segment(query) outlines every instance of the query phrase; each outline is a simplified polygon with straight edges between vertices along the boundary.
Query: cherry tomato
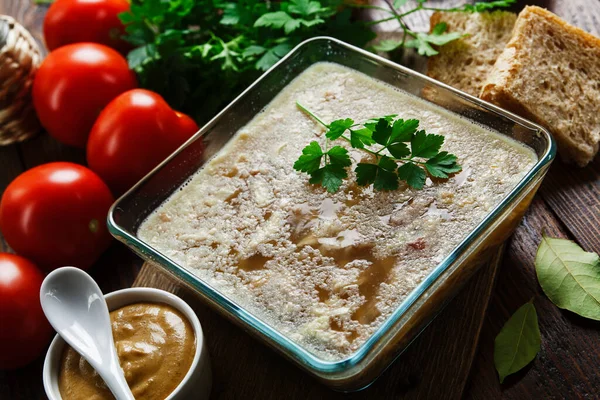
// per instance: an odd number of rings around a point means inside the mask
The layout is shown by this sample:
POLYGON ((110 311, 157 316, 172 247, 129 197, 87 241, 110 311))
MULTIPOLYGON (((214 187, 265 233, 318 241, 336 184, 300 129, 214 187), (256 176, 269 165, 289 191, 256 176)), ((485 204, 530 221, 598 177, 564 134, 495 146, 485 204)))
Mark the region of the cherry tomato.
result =
POLYGON ((19 254, 27 257, 46 270, 50 270, 63 266, 73 266, 86 269, 95 261, 108 246, 111 240, 106 227, 107 213, 114 199, 108 187, 97 175, 87 168, 76 164, 64 162, 54 162, 35 167, 19 175, 7 188, 0 203, 0 229, 9 245, 19 254))
POLYGON ((124 192, 144 176, 194 134, 198 129, 197 124, 187 115, 172 110, 160 95, 143 89, 135 89, 120 95, 107 105, 92 128, 87 148, 87 163, 111 188, 115 194, 124 192))
POLYGON ((103 44, 113 48, 124 54, 133 47, 121 38, 125 33, 124 27, 117 15, 129 10, 130 6, 128 0, 56 0, 49 8, 45 16, 43 29, 46 45, 50 51, 64 45, 82 42, 91 42, 103 44))
POLYGON ((40 304, 40 289, 43 279, 43 275, 33 263, 22 257, 6 253, 0 253, 0 327, 0 369, 14 369, 22 367, 37 358, 45 348, 49 340, 52 329, 45 317, 40 304))
POLYGON ((130 70, 124 57, 114 50, 106 46, 92 43, 79 43, 64 46, 50 53, 43 62, 36 74, 33 86, 33 100, 35 109, 42 124, 51 135, 63 143, 84 148, 91 128, 102 109, 113 99, 120 94, 136 86, 135 74, 130 70))

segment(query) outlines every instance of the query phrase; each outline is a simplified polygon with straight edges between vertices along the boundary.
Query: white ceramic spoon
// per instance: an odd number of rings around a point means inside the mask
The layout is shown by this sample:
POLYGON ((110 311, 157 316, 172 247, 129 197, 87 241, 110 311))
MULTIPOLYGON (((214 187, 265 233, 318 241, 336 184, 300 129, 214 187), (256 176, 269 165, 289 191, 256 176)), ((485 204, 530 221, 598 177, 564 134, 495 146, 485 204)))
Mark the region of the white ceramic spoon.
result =
POLYGON ((117 400, 134 400, 119 364, 116 350, 114 344, 108 309, 103 295, 97 284, 88 274, 81 270, 73 267, 64 267, 55 270, 46 277, 42 284, 40 292, 41 305, 46 316, 50 323, 57 332, 72 348, 85 358, 104 380, 110 390, 117 400))

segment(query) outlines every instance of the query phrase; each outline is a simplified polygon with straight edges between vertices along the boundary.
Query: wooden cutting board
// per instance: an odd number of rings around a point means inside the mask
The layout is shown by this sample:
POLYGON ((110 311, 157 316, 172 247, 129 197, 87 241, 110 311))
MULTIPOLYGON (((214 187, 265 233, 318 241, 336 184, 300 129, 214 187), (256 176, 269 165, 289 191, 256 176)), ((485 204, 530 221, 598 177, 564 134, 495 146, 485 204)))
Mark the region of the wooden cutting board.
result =
POLYGON ((211 399, 334 399, 338 398, 365 399, 401 398, 410 399, 458 399, 462 396, 476 351, 480 332, 494 283, 494 278, 501 259, 502 248, 495 257, 478 271, 459 294, 380 378, 372 386, 361 392, 345 395, 331 391, 264 345, 251 337, 241 329, 204 305, 199 297, 189 289, 180 285, 169 275, 156 266, 145 263, 133 286, 154 287, 169 291, 183 298, 196 312, 202 324, 211 358, 213 371, 213 387, 211 399))

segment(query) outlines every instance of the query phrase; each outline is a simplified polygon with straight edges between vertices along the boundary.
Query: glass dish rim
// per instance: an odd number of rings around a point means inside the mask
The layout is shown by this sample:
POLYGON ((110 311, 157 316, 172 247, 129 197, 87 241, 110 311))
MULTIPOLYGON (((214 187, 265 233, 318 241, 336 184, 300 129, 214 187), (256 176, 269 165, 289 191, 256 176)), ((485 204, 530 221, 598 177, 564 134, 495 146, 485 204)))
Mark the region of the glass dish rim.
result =
POLYGON ((417 300, 480 235, 496 218, 511 203, 529 186, 540 170, 550 163, 556 155, 556 145, 552 136, 545 128, 503 109, 387 59, 334 38, 323 36, 308 39, 299 44, 256 80, 178 149, 114 202, 109 211, 107 219, 107 226, 112 235, 146 255, 151 255, 154 260, 198 291, 209 298, 230 314, 249 325, 255 330, 281 346, 284 351, 310 369, 320 373, 331 373, 342 372, 355 366, 365 359, 374 346, 404 315, 417 300), (533 167, 490 213, 426 276, 398 306, 394 311, 356 351, 346 358, 336 361, 324 360, 313 354, 217 291, 160 252, 120 227, 113 218, 116 209, 122 201, 131 195, 160 169, 166 165, 186 147, 210 130, 215 123, 268 75, 306 46, 321 41, 331 42, 349 52, 353 52, 408 75, 423 79, 487 110, 507 118, 531 130, 543 134, 547 138, 548 145, 533 167))

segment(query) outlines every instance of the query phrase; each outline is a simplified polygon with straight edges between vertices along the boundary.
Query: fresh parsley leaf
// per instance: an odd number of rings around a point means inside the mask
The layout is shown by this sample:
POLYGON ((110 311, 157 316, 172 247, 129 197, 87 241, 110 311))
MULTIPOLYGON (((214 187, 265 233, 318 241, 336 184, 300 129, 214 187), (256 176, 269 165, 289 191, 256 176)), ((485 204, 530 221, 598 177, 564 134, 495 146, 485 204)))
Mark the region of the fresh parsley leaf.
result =
POLYGON ((435 35, 440 35, 447 31, 447 23, 445 22, 440 22, 436 24, 432 30, 432 34, 435 35))
POLYGON ((384 155, 379 159, 378 166, 385 170, 390 172, 394 172, 397 168, 398 167, 395 161, 388 157, 384 155))
POLYGON ((411 153, 410 149, 408 147, 405 143, 398 142, 392 144, 386 147, 392 156, 398 159, 400 159, 410 155, 411 153))
POLYGON ((390 191, 397 190, 399 186, 398 180, 398 176, 396 173, 387 171, 382 168, 378 168, 377 175, 373 184, 374 190, 386 191, 390 191))
POLYGON ((409 186, 416 189, 422 189, 424 186, 426 178, 426 174, 424 170, 412 162, 408 162, 403 165, 399 167, 397 171, 398 177, 402 180, 406 181, 409 186))
POLYGON ((350 158, 346 149, 340 146, 334 146, 326 153, 329 157, 330 163, 340 165, 344 167, 350 166, 351 162, 350 158))
POLYGON ((294 164, 293 169, 303 172, 312 173, 319 169, 321 162, 321 160, 324 154, 320 146, 317 141, 313 141, 302 150, 302 154, 299 158, 294 164))
POLYGON ((351 145, 354 148, 364 148, 365 145, 371 145, 375 143, 372 137, 372 131, 367 128, 363 128, 356 130, 350 129, 350 133, 351 145))
POLYGON ((385 39, 380 41, 376 44, 372 46, 375 51, 385 52, 389 52, 393 51, 402 46, 403 42, 401 40, 397 40, 385 39))
POLYGON ((256 65, 256 69, 266 71, 276 63, 291 50, 292 46, 288 43, 281 43, 272 48, 267 50, 262 56, 262 57, 257 60, 256 65))
POLYGON ((329 193, 333 193, 337 192, 343 181, 343 179, 347 178, 347 171, 341 165, 335 164, 329 164, 313 172, 309 181, 309 183, 314 184, 319 184, 326 188, 329 193))
POLYGON ((393 5, 395 9, 398 9, 403 6, 409 1, 407 0, 394 0, 393 5))
POLYGON ((329 129, 326 133, 326 137, 331 140, 334 140, 342 136, 345 131, 351 127, 354 123, 353 119, 346 118, 348 119, 342 119, 333 121, 329 125, 329 129))
POLYGON ((375 164, 367 163, 359 163, 355 169, 355 171, 357 178, 357 184, 360 186, 367 186, 374 183, 379 167, 375 164))
POLYGON ((398 114, 392 114, 390 115, 386 115, 382 117, 376 118, 372 118, 367 120, 362 124, 366 127, 372 130, 373 131, 374 130, 377 123, 382 119, 383 119, 391 123, 397 115, 398 114))
POLYGON ((298 14, 304 17, 308 17, 319 12, 322 9, 320 1, 300 0, 291 0, 288 9, 289 12, 298 14))
POLYGON ((284 33, 289 34, 300 27, 304 20, 294 18, 287 13, 283 11, 275 11, 277 12, 268 13, 263 15, 258 19, 254 22, 254 27, 263 27, 284 28, 284 33))
POLYGON ((510 6, 516 3, 516 0, 502 0, 498 1, 482 2, 477 2, 473 4, 465 4, 463 10, 469 12, 481 12, 488 11, 494 8, 505 8, 510 6))
POLYGON ((426 134, 425 130, 420 130, 412 137, 411 142, 411 151, 412 157, 417 157, 428 158, 435 157, 438 153, 440 149, 444 142, 444 136, 440 135, 432 134, 426 134))
POLYGON ((275 11, 277 12, 272 12, 264 14, 255 21, 254 27, 267 27, 282 28, 290 21, 294 20, 287 12, 281 11, 275 11))
MULTIPOLYGON (((442 46, 452 41, 462 38, 467 35, 457 32, 451 32, 449 33, 437 34, 433 33, 429 35, 426 35, 425 40, 430 43, 438 46, 442 46)), ((441 23, 437 25, 445 25, 445 23, 441 23)))
POLYGON ((250 57, 259 55, 264 54, 267 50, 265 47, 256 45, 252 45, 250 46, 244 50, 243 55, 245 57, 250 57))
POLYGON ((375 190, 395 190, 399 187, 398 180, 398 175, 394 172, 397 166, 395 162, 387 157, 383 156, 380 160, 378 164, 363 163, 359 163, 355 169, 355 172, 357 176, 357 184, 360 186, 366 186, 373 184, 375 190))
POLYGON ((385 146, 388 144, 392 133, 392 128, 390 125, 390 121, 384 118, 380 118, 376 124, 373 131, 372 137, 375 142, 385 146))
POLYGON ((252 15, 251 11, 247 9, 244 5, 239 3, 229 2, 222 5, 223 15, 219 23, 225 25, 233 25, 240 24, 247 25, 252 22, 252 15))
POLYGON ((141 67, 148 60, 152 58, 156 51, 154 45, 145 45, 134 49, 128 53, 127 58, 128 64, 131 70, 136 70, 141 67))
POLYGON ((422 33, 418 33, 414 39, 410 40, 405 43, 405 47, 410 48, 416 48, 419 54, 425 56, 433 56, 439 54, 439 52, 433 48, 425 38, 426 34, 422 33))
POLYGON ((451 174, 461 171, 463 169, 456 163, 457 159, 455 155, 449 154, 445 151, 439 153, 434 157, 427 160, 425 166, 429 174, 434 177, 445 179, 451 174))
POLYGON ((500 379, 500 383, 503 383, 506 377, 522 369, 534 359, 541 348, 541 336, 539 328, 537 314, 532 300, 519 308, 510 318, 505 324, 496 338, 494 345, 494 363, 500 379))
POLYGON ((397 119, 394 123, 392 127, 392 133, 390 139, 390 143, 401 142, 410 142, 419 125, 419 121, 415 119, 410 119, 405 121, 402 119, 397 119))
POLYGON ((430 45, 442 46, 452 41, 459 39, 465 35, 459 32, 444 33, 447 29, 447 24, 444 22, 439 22, 433 29, 431 34, 423 33, 421 32, 414 34, 414 39, 406 42, 405 46, 416 48, 420 55, 432 56, 440 53, 430 45))

